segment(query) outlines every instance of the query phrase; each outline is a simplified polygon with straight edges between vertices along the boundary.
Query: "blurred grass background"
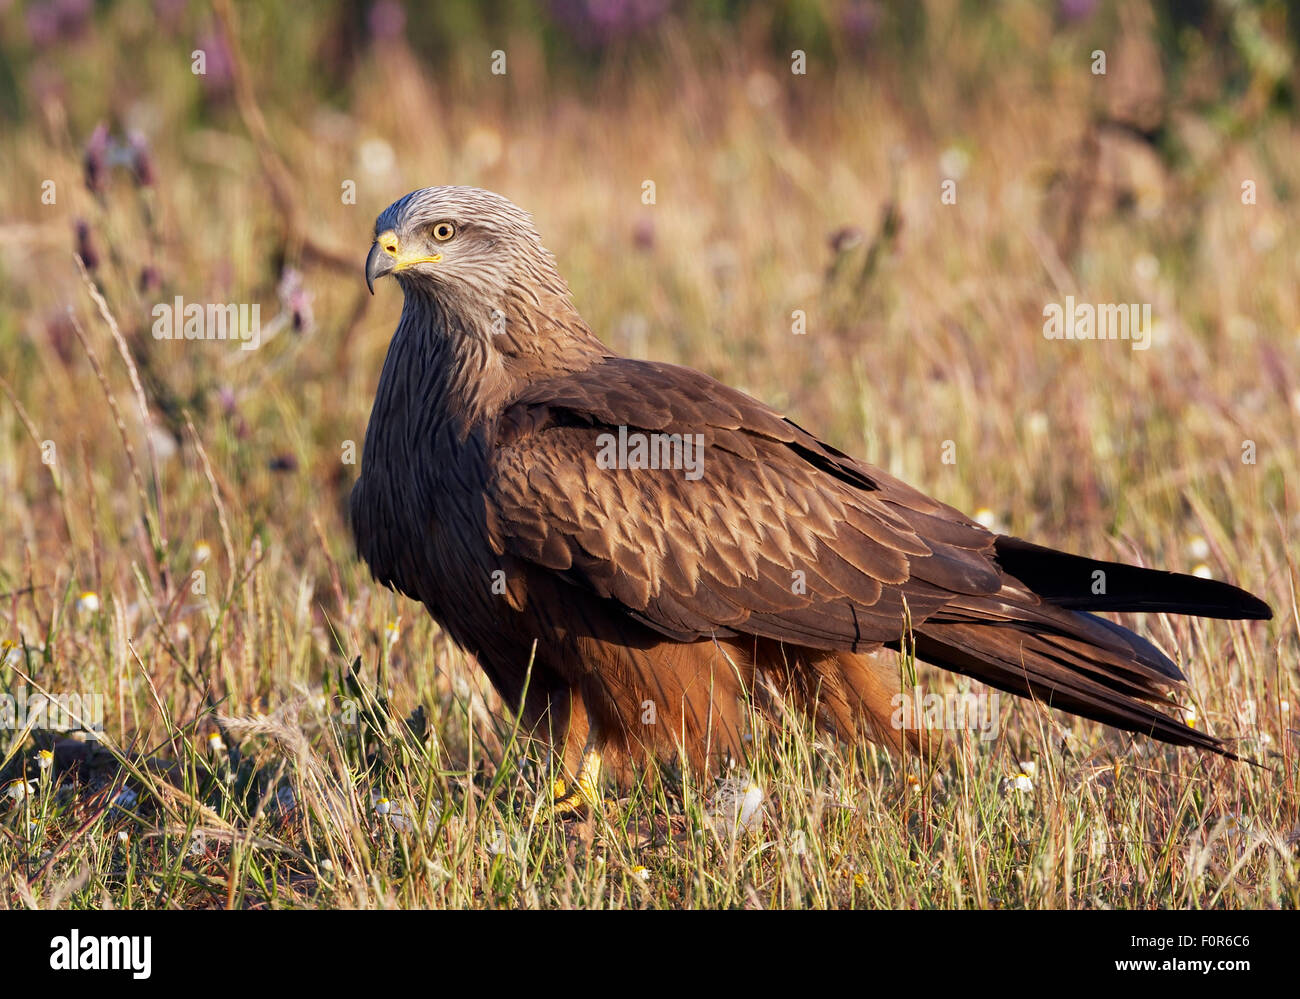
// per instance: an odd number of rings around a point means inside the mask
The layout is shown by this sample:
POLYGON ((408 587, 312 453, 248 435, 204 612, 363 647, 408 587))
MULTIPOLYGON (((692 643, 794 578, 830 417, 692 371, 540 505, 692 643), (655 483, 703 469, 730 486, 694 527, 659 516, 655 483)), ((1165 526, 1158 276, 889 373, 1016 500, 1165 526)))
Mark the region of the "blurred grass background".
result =
POLYGON ((101 690, 108 696, 107 750, 38 732, 0 731, 0 778, 32 780, 33 795, 0 798, 0 905, 1296 905, 1296 568, 1300 333, 1295 3, 1133 3, 785 2, 370 3, 0 1, 0 457, 2 689, 101 690), (584 836, 536 818, 537 754, 518 766, 505 707, 417 606, 375 587, 354 557, 343 512, 380 366, 401 302, 392 286, 367 296, 362 271, 376 213, 409 189, 443 182, 491 187, 530 210, 593 329, 620 352, 695 366, 777 405, 810 430, 1007 532, 1072 550, 1227 578, 1266 598, 1278 616, 1265 626, 1154 617, 1139 626, 1183 662, 1192 684, 1183 708, 1267 767, 1232 767, 1016 706, 998 743, 959 746, 932 789, 905 765, 864 749, 856 770, 785 731, 763 761, 770 822, 745 837, 632 835, 670 810, 699 833, 708 806, 651 792, 584 836), (151 308, 181 295, 188 302, 259 303, 266 340, 260 349, 153 339, 151 308), (1043 308, 1070 295, 1085 301, 1152 304, 1153 346, 1044 340, 1043 308), (1000 789, 1034 761, 1037 808, 1000 789), (394 831, 394 801, 433 824, 394 831), (95 304, 73 255, 79 253, 106 308, 95 304))

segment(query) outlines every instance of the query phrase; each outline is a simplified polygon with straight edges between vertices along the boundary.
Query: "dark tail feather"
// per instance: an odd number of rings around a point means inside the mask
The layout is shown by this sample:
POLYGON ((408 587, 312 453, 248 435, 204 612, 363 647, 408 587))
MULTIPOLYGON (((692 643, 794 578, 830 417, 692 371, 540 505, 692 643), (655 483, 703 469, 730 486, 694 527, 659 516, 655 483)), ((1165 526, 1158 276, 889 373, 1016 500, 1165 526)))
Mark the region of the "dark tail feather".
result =
POLYGON ((1049 603, 1068 609, 1116 612, 1159 612, 1227 619, 1272 619, 1272 611, 1266 603, 1243 590, 1223 582, 1187 575, 1086 558, 1035 545, 1018 538, 1002 535, 995 542, 996 558, 1003 571, 1049 603))
POLYGON ((1153 645, 1114 624, 1063 610, 1062 616, 1078 617, 1085 635, 1029 631, 1013 622, 995 624, 927 621, 916 632, 916 655, 924 661, 970 676, 997 689, 1036 700, 1048 706, 1175 745, 1199 747, 1235 760, 1239 759, 1217 739, 1157 710, 1148 700, 1164 701, 1164 687, 1174 685, 1179 672, 1153 645), (1148 661, 1156 656, 1169 666, 1158 679, 1149 676, 1148 661), (1095 626, 1098 622, 1106 625, 1112 639, 1103 646, 1095 645, 1095 626))

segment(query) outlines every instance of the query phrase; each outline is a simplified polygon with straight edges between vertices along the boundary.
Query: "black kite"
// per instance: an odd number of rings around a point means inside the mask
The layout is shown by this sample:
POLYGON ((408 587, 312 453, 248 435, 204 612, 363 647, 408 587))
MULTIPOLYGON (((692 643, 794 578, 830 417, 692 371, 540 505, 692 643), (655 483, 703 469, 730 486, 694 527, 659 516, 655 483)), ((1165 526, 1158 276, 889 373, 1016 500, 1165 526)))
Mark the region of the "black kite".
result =
POLYGON ((602 758, 622 772, 648 760, 686 760, 698 768, 742 752, 745 697, 773 689, 841 737, 866 736, 898 748, 921 740, 891 723, 898 670, 870 653, 914 641, 917 658, 1063 710, 1168 742, 1227 753, 1222 743, 1154 707, 1183 676, 1166 655, 1137 634, 1085 611, 1147 611, 1249 620, 1271 617, 1267 604, 1226 583, 1075 556, 988 531, 970 518, 825 443, 762 403, 689 368, 619 357, 590 332, 526 213, 495 193, 440 186, 410 193, 380 214, 366 268, 367 283, 393 273, 405 294, 404 306, 379 382, 350 513, 359 551, 379 581, 417 600, 482 667, 507 704, 520 705, 532 730, 552 737, 584 797, 593 796, 602 758))

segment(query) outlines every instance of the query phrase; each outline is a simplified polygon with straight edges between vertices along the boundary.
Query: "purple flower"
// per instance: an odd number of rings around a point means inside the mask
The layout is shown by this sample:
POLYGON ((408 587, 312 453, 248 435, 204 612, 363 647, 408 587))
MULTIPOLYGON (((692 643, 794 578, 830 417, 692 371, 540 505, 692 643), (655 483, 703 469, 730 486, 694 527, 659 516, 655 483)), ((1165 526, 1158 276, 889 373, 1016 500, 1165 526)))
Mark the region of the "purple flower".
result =
POLYGON ((394 40, 402 35, 406 25, 406 15, 404 7, 395 0, 380 0, 369 9, 367 21, 371 37, 378 42, 394 40))
POLYGON ((223 36, 218 31, 210 31, 199 38, 195 47, 205 54, 205 73, 199 77, 203 88, 209 97, 224 97, 231 91, 233 79, 233 66, 230 51, 223 36))
POLYGON ((648 215, 643 215, 636 220, 633 229, 632 236, 633 242, 637 249, 647 251, 653 249, 656 239, 656 231, 653 219, 648 215))
POLYGON ((86 187, 92 194, 101 194, 106 188, 109 163, 109 134, 107 125, 102 122, 95 127, 86 146, 83 163, 86 187))
POLYGON ((292 324, 295 332, 308 332, 314 327, 314 318, 312 310, 312 295, 303 285, 302 273, 293 268, 285 268, 277 289, 277 293, 284 309, 292 313, 292 324))
POLYGON ((46 47, 57 41, 59 36, 59 22, 58 13, 53 3, 31 3, 26 10, 25 21, 28 37, 33 46, 40 48, 46 47))
POLYGON ((234 432, 237 439, 244 440, 250 436, 248 425, 238 410, 236 395, 231 387, 222 385, 218 390, 217 397, 224 417, 234 425, 234 432))
POLYGON ((64 38, 75 38, 83 34, 92 14, 92 0, 54 0, 53 4, 60 34, 64 38))
POLYGON ((75 224, 75 229, 77 244, 77 254, 81 257, 88 272, 94 272, 99 265, 99 256, 94 246, 90 226, 84 219, 78 219, 75 224))
POLYGON ((859 0, 849 4, 841 10, 839 19, 841 29, 851 47, 858 48, 864 47, 879 24, 880 12, 876 3, 871 0, 859 0))
POLYGON ((1075 22, 1085 20, 1093 14, 1097 6, 1097 0, 1058 0, 1058 15, 1063 22, 1075 22))
POLYGON ((48 340, 65 367, 71 363, 76 353, 75 345, 77 342, 72 321, 65 309, 61 308, 50 313, 45 323, 45 331, 48 340))
POLYGON ((153 7, 156 20, 170 33, 174 33, 181 25, 188 4, 186 0, 154 0, 153 7))
POLYGON ((130 164, 138 185, 142 187, 152 186, 155 180, 155 175, 151 157, 146 140, 143 135, 138 132, 131 132, 128 138, 128 145, 130 164))
POLYGON ((581 44, 598 46, 643 30, 658 21, 668 10, 669 0, 552 0, 551 8, 556 19, 581 44))
POLYGON ((223 414, 228 417, 236 413, 237 403, 236 396, 233 389, 227 385, 223 385, 218 388, 217 395, 223 414))
POLYGON ((43 48, 62 40, 73 39, 83 34, 90 20, 92 9, 91 0, 51 0, 29 4, 26 11, 25 22, 29 39, 35 47, 43 48))

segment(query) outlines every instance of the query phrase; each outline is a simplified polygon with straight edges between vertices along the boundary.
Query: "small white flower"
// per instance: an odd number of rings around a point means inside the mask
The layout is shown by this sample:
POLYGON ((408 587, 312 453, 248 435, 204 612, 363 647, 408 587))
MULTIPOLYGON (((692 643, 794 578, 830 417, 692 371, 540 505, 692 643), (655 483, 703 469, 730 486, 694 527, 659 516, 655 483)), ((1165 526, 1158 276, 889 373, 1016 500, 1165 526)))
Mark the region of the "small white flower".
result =
POLYGON ((1035 761, 1020 761, 1018 763, 1021 773, 1031 778, 1036 776, 1037 765, 1035 761))
POLYGON ((960 146, 953 145, 945 149, 939 157, 939 170, 945 179, 960 180, 965 175, 970 163, 970 154, 960 146))
POLYGON ((76 609, 79 613, 88 614, 93 614, 98 612, 102 606, 98 594, 92 591, 85 591, 78 598, 76 604, 76 609))
POLYGON ((47 771, 53 764, 54 758, 52 751, 46 749, 42 749, 37 752, 35 756, 36 764, 40 771, 47 771))
POLYGON ((646 867, 638 865, 632 868, 631 873, 634 877, 644 883, 650 882, 650 873, 646 867))
POLYGON ((720 783, 708 812, 719 832, 747 831, 762 825, 763 815, 764 791, 752 780, 742 775, 728 778, 720 783))
POLYGON ((195 544, 193 552, 193 559, 196 564, 201 564, 209 560, 211 556, 211 547, 206 541, 200 540, 195 544))
POLYGON ((1195 561, 1202 562, 1207 559, 1210 553, 1210 546, 1204 537, 1198 535, 1191 538, 1186 545, 1186 551, 1189 557, 1195 561))
POLYGON ((22 779, 18 779, 11 782, 7 787, 5 792, 8 797, 16 801, 21 801, 26 799, 36 792, 36 784, 22 779))
POLYGON ((363 141, 358 150, 358 155, 363 168, 369 173, 380 176, 388 174, 393 168, 396 158, 393 148, 384 140, 376 138, 363 141))
POLYGON ((751 780, 744 789, 744 795, 740 803, 739 816, 739 823, 742 828, 749 828, 761 819, 761 810, 765 797, 761 788, 751 780))
POLYGON ((1269 223, 1264 223, 1254 227, 1250 232, 1249 241, 1252 250, 1258 253, 1265 253, 1274 247, 1277 241, 1278 232, 1276 227, 1269 223))
POLYGON ((117 838, 120 843, 124 845, 128 844, 130 839, 128 832, 125 830, 119 830, 117 834, 117 838))
POLYGON ((1194 567, 1191 574, 1200 578, 1209 579, 1213 579, 1213 574, 1209 567, 1206 564, 1202 563, 1194 567))
POLYGON ((1135 277, 1141 282, 1149 282, 1153 280, 1159 275, 1160 267, 1159 261, 1154 255, 1147 253, 1142 253, 1134 261, 1133 270, 1135 277))
POLYGON ((400 638, 400 618, 388 622, 385 631, 385 640, 388 646, 393 646, 400 638))
POLYGON ((1282 713, 1289 713, 1290 705, 1288 700, 1282 700, 1279 705, 1282 713))
POLYGON ((225 750, 226 746, 219 731, 214 731, 209 734, 207 742, 209 750, 214 753, 218 753, 225 750))
POLYGON ((1025 793, 1031 793, 1034 789, 1034 785, 1033 781, 1029 775, 1024 773, 1019 773, 1011 777, 1004 778, 1001 783, 1001 787, 1004 793, 1010 792, 1025 793))
POLYGON ((1228 834, 1234 836, 1240 835, 1250 830, 1251 822, 1250 818, 1237 813, 1230 813, 1223 818, 1222 823, 1224 831, 1228 834))
POLYGON ((378 814, 383 815, 388 815, 392 810, 392 806, 390 800, 386 797, 380 797, 375 804, 375 809, 378 814))
POLYGON ((465 139, 463 147, 465 157, 480 168, 492 166, 500 160, 503 150, 502 136, 497 131, 489 127, 480 126, 473 129, 465 139))
POLYGON ((1190 727, 1195 727, 1197 723, 1198 719, 1197 713, 1193 707, 1187 707, 1184 712, 1184 723, 1190 727))

